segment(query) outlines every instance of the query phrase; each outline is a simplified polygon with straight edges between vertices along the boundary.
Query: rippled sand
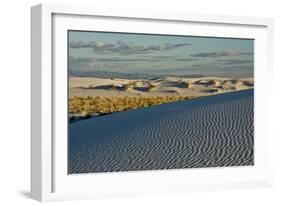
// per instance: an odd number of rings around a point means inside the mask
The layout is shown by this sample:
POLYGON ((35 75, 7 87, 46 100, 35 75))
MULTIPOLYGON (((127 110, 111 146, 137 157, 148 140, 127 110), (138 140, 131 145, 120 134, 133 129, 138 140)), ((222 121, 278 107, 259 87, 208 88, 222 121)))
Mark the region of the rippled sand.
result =
POLYGON ((253 110, 254 104, 253 93, 253 89, 222 94, 156 106, 99 117, 70 124, 69 129, 69 173, 85 173, 106 172, 125 171, 148 170, 211 167, 254 165, 254 114, 253 110))

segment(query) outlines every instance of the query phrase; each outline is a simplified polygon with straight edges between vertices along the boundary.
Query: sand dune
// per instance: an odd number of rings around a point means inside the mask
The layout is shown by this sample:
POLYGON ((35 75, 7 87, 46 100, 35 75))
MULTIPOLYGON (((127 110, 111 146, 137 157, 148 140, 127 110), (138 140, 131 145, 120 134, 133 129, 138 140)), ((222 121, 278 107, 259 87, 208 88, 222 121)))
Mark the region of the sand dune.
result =
POLYGON ((70 124, 69 129, 69 142, 70 146, 69 157, 69 173, 83 173, 125 171, 188 168, 254 165, 254 157, 253 152, 254 148, 253 107, 253 89, 246 90, 200 98, 196 99, 166 104, 99 117, 70 124))
POLYGON ((69 79, 69 97, 78 96, 83 96, 81 97, 90 96, 134 96, 138 95, 149 96, 160 96, 171 95, 190 96, 194 97, 212 95, 226 92, 246 89, 253 88, 254 83, 252 78, 244 79, 235 79, 214 77, 196 78, 190 78, 168 77, 161 79, 139 80, 115 79, 87 78, 73 77, 69 79))

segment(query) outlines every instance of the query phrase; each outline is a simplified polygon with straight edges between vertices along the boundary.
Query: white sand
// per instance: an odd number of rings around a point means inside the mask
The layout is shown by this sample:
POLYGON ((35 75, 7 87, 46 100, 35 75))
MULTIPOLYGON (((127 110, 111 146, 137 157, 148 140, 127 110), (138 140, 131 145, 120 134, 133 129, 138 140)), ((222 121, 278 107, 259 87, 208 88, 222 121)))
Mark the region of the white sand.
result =
POLYGON ((151 170, 185 168, 214 167, 254 165, 254 131, 253 90, 247 90, 223 94, 154 106, 147 108, 122 112, 96 118, 80 121, 69 125, 69 143, 70 173, 84 173, 105 172, 151 170))
POLYGON ((254 82, 253 78, 247 78, 235 79, 214 77, 194 78, 190 78, 168 77, 164 79, 148 80, 138 80, 116 79, 91 78, 77 77, 69 77, 69 97, 76 96, 133 96, 137 95, 152 96, 166 96, 171 95, 190 96, 194 97, 211 95, 216 94, 223 93, 231 91, 237 91, 252 88, 254 82), (149 85, 153 85, 152 89, 148 90, 149 85), (115 88, 113 89, 108 88, 113 85, 115 88), (127 85, 127 89, 122 89, 122 88, 127 85))

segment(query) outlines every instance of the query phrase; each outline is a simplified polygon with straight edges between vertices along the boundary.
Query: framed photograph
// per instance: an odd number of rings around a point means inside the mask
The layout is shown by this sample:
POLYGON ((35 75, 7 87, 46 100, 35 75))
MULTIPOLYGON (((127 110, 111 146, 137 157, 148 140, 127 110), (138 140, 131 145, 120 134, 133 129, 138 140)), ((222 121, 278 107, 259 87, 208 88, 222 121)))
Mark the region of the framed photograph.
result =
POLYGON ((184 13, 135 11, 43 4, 31 8, 32 72, 32 110, 31 193, 33 198, 42 201, 105 197, 157 193, 165 193, 272 186, 272 134, 267 123, 267 110, 270 105, 270 80, 272 76, 272 20, 267 18, 202 15, 184 13))

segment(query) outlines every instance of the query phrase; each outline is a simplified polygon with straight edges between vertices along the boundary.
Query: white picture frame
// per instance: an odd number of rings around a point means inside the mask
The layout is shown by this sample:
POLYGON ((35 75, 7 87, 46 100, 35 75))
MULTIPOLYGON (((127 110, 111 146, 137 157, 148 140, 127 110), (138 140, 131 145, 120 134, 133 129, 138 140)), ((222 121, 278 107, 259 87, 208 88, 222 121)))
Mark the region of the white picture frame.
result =
POLYGON ((31 8, 31 47, 32 53, 31 68, 32 78, 31 92, 32 96, 31 105, 32 110, 31 121, 32 125, 31 132, 31 197, 40 201, 46 201, 76 199, 157 193, 164 193, 198 191, 260 187, 270 187, 273 183, 273 150, 273 135, 269 130, 266 119, 268 118, 267 110, 270 106, 270 88, 264 88, 261 84, 265 81, 270 82, 266 85, 271 86, 270 80, 273 75, 273 23, 272 19, 266 18, 192 14, 188 13, 139 11, 77 6, 50 4, 41 4, 31 8), (67 162, 67 146, 65 141, 67 133, 63 122, 66 121, 66 112, 65 108, 67 97, 65 90, 67 82, 64 69, 55 68, 66 68, 66 61, 59 61, 60 57, 66 57, 65 31, 72 29, 92 30, 94 28, 105 31, 111 25, 110 31, 131 31, 138 32, 142 29, 151 33, 164 33, 173 34, 191 32, 183 29, 185 25, 194 26, 194 33, 187 33, 194 35, 198 34, 210 36, 229 37, 250 37, 258 40, 255 45, 255 158, 257 162, 253 168, 214 168, 148 171, 102 174, 68 175, 66 170, 67 162), (129 27, 135 23, 140 25, 136 28, 129 27), (174 30, 168 30, 166 25, 170 26, 174 30), (114 21, 119 21, 118 29, 114 21), (153 27, 157 23, 158 28, 153 27))

